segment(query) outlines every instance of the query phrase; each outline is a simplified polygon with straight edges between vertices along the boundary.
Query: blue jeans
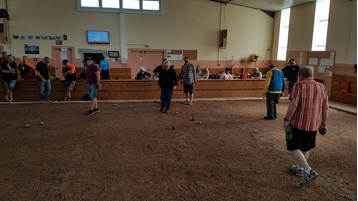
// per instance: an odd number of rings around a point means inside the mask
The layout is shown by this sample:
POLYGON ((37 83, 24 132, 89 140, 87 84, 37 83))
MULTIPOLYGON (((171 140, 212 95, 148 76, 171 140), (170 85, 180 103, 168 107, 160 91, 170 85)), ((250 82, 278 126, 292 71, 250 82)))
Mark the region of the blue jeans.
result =
POLYGON ((96 98, 96 96, 98 89, 96 84, 87 84, 88 93, 91 99, 92 99, 96 98))
POLYGON ((40 94, 40 100, 42 101, 49 100, 49 98, 51 90, 51 85, 50 80, 46 80, 46 81, 44 84, 42 81, 38 81, 40 94), (45 90, 46 96, 44 96, 44 88, 45 90))
POLYGON ((161 87, 161 104, 163 109, 166 106, 167 111, 170 107, 173 91, 173 86, 169 87, 161 87))
POLYGON ((13 91, 18 80, 17 79, 13 79, 15 80, 12 80, 8 82, 9 81, 4 81, 5 88, 8 90, 9 90, 13 91))

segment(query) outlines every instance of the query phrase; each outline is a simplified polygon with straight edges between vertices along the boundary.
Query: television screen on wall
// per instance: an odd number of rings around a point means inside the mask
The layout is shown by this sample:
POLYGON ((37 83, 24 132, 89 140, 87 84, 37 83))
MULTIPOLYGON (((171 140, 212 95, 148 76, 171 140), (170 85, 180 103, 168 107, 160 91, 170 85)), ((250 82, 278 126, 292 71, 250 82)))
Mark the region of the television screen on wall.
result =
POLYGON ((109 31, 87 31, 87 39, 88 43, 93 44, 109 44, 110 42, 110 40, 109 31))

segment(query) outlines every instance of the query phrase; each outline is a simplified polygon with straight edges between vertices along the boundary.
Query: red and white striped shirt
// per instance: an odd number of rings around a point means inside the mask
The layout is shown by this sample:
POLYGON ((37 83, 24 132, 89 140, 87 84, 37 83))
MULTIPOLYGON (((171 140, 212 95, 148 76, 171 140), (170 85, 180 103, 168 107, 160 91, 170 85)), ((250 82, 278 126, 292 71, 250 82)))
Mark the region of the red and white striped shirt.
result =
POLYGON ((295 112, 291 118, 290 125, 298 129, 308 131, 317 131, 320 117, 321 116, 323 104, 328 101, 327 87, 324 85, 315 81, 310 78, 296 83, 293 88, 290 95, 289 100, 298 100, 298 105, 295 112))

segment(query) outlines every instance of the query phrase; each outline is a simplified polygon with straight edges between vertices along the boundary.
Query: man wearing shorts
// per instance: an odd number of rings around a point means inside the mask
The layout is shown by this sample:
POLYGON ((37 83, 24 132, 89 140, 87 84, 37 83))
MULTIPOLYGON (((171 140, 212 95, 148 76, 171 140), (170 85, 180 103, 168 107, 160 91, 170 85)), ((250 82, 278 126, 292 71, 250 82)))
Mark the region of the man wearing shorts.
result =
POLYGON ((87 87, 88 91, 91 101, 91 108, 88 113, 88 115, 93 115, 96 113, 100 112, 100 110, 98 108, 97 100, 96 96, 98 89, 99 91, 101 87, 100 82, 100 76, 99 67, 92 63, 91 59, 88 57, 86 57, 83 62, 86 64, 87 68, 86 67, 87 79, 87 87))
POLYGON ((291 167, 292 171, 298 176, 304 176, 304 179, 300 183, 301 187, 318 176, 318 173, 311 169, 307 162, 310 149, 315 148, 315 142, 317 129, 327 129, 328 107, 328 100, 327 87, 324 85, 315 81, 313 77, 313 73, 312 68, 304 67, 299 70, 298 77, 299 81, 293 87, 289 98, 291 102, 284 120, 283 127, 286 131, 287 150, 291 151, 291 153, 296 160, 298 164, 291 167), (319 120, 322 113, 321 125, 319 127, 319 120))
POLYGON ((66 96, 64 100, 65 101, 71 101, 72 99, 71 93, 73 90, 76 83, 75 67, 73 64, 69 64, 69 61, 65 59, 62 64, 63 66, 63 68, 62 73, 65 78, 65 84, 67 92, 66 96))
POLYGON ((18 80, 17 67, 16 63, 13 60, 13 59, 12 55, 8 55, 7 58, 7 65, 4 65, 2 68, 2 72, 4 77, 4 81, 5 87, 7 91, 6 95, 4 99, 8 102, 13 102, 13 91, 18 80))
POLYGON ((184 92, 186 95, 186 100, 187 104, 192 105, 194 93, 194 84, 196 77, 196 72, 195 67, 194 65, 190 63, 190 59, 189 57, 185 57, 184 60, 185 64, 181 67, 181 84, 184 84, 184 92), (184 78, 184 82, 183 80, 184 78))

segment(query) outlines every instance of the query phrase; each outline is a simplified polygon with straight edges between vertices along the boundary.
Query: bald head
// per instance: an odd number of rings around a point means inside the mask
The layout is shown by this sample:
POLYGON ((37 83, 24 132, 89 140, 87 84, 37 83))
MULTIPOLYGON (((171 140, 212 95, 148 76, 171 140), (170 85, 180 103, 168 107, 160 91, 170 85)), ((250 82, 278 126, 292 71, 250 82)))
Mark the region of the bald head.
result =
POLYGON ((299 72, 298 74, 302 76, 302 78, 308 78, 313 76, 313 72, 312 68, 306 67, 302 67, 299 72))

